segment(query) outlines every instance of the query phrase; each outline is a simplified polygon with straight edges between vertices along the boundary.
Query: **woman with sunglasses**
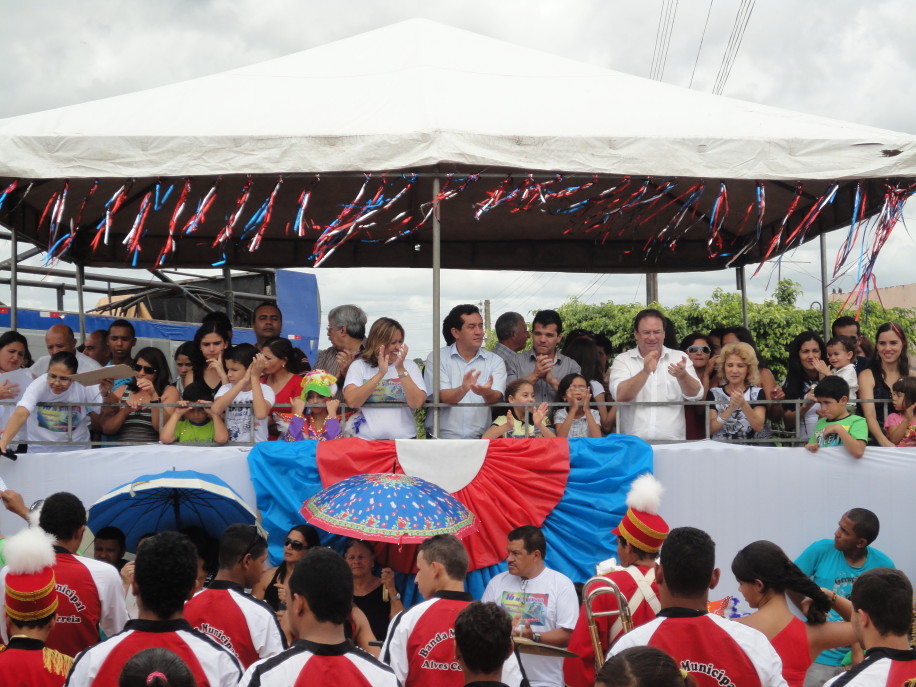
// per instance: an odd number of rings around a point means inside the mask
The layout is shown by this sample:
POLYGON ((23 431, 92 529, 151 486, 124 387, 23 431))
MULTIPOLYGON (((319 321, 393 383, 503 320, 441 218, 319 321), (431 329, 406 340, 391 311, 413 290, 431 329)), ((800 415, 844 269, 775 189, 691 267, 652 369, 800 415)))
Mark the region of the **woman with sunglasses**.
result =
POLYGON ((285 537, 283 551, 283 560, 279 566, 266 570, 262 576, 261 581, 252 591, 253 596, 263 599, 276 613, 285 609, 285 602, 281 607, 280 587, 284 587, 296 564, 303 556, 306 550, 320 545, 318 534, 314 527, 307 525, 297 525, 290 529, 285 537))
POLYGON ((156 347, 148 347, 140 350, 133 365, 137 375, 130 383, 120 386, 106 398, 106 403, 118 404, 104 407, 100 419, 103 434, 115 436, 117 441, 144 443, 158 442, 160 430, 176 407, 160 408, 160 404, 176 404, 179 400, 179 394, 175 386, 169 384, 169 371, 165 355, 156 347))
POLYGON ((97 419, 97 407, 83 405, 90 403, 101 403, 101 398, 97 386, 85 387, 71 378, 77 373, 78 361, 72 352, 62 351, 51 356, 47 373, 39 376, 25 389, 0 438, 0 453, 6 452, 11 442, 23 425, 27 426, 27 440, 33 441, 66 442, 69 436, 73 443, 65 445, 30 445, 29 451, 35 453, 70 451, 88 448, 90 420, 97 419))
MULTIPOLYGON (((679 348, 687 354, 693 364, 698 377, 703 387, 703 398, 707 396, 710 388, 711 378, 714 376, 717 358, 713 353, 711 340, 703 333, 695 332, 685 337, 681 342, 679 348)), ((684 407, 686 426, 686 440, 695 440, 707 438, 705 405, 687 405, 684 407)))

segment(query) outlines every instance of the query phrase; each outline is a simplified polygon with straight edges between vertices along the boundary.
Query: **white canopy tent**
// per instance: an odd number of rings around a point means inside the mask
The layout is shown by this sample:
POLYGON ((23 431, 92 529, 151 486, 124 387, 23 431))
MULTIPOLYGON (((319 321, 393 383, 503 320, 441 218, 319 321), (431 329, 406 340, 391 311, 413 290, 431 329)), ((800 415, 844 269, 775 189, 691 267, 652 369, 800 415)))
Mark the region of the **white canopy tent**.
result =
POLYGON ((431 266, 429 231, 413 233, 429 215, 423 205, 435 197, 432 180, 451 172, 467 181, 451 202, 441 202, 442 266, 487 269, 538 269, 581 272, 709 270, 761 260, 770 242, 777 252, 849 221, 861 191, 867 215, 882 207, 886 183, 909 184, 916 176, 916 137, 706 94, 639 78, 417 19, 256 65, 159 88, 0 121, 0 193, 18 179, 0 210, 0 220, 29 240, 52 248, 73 221, 72 243, 56 246, 60 256, 84 265, 156 264, 185 180, 191 182, 166 265, 306 266, 323 256, 328 266, 431 266), (418 175, 385 218, 373 213, 374 233, 358 220, 346 235, 334 235, 332 256, 315 250, 315 238, 333 226, 342 206, 366 202, 359 194, 366 171, 386 180, 385 200, 396 196, 402 173, 418 175), (512 202, 482 206, 502 182, 508 192, 523 185, 531 172, 542 201, 512 213, 512 202), (107 242, 91 245, 108 204, 122 185, 128 190, 111 218, 107 242), (209 213, 188 235, 180 231, 211 190, 215 190, 209 213), (142 201, 158 182, 174 193, 144 214, 142 201), (832 201, 789 243, 788 234, 828 194, 832 201), (141 220, 142 238, 132 251, 121 242, 141 220), (214 240, 241 208, 230 238, 214 248, 214 240), (582 187, 575 193, 544 195, 557 172, 565 176, 552 190, 582 187), (303 190, 313 190, 300 231, 296 231, 303 190), (411 234, 411 240, 379 243, 388 230, 411 234), (269 226, 263 224, 263 207, 273 194, 269 226), (397 210, 416 221, 396 225, 397 210), (677 212, 687 206, 688 220, 676 224, 677 212), (583 212, 569 212, 573 203, 585 201, 583 212), (765 204, 759 202, 759 184, 765 184, 765 204), (783 220, 797 198, 791 222, 783 220), (250 238, 265 226, 257 246, 250 238), (238 231, 251 219, 250 232, 238 231))
POLYGON ((411 20, 268 62, 169 86, 0 121, 0 222, 25 239, 76 265, 209 267, 384 266, 433 268, 433 321, 439 322, 439 267, 587 272, 648 272, 710 270, 760 261, 837 227, 902 204, 916 178, 916 137, 704 94, 557 57, 424 20, 411 20))
POLYGON ((159 88, 0 121, 0 177, 67 178, 185 176, 419 169, 445 163, 488 168, 721 179, 828 180, 916 175, 916 140, 913 136, 749 103, 664 84, 539 52, 418 18, 268 62, 159 88))

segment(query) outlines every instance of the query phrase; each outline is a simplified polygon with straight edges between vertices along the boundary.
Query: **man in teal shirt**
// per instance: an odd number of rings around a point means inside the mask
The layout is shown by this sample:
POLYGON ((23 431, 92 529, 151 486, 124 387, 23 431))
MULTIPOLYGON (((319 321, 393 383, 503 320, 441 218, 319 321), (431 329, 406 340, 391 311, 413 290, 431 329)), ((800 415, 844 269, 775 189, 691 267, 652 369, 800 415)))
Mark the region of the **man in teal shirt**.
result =
MULTIPOLYGON (((818 585, 833 592, 831 599, 841 596, 848 599, 853 583, 864 571, 879 567, 895 567, 891 558, 869 545, 877 538, 879 530, 879 520, 872 511, 862 508, 853 508, 841 517, 833 539, 825 539, 812 543, 795 561, 799 568, 818 585)), ((819 687, 830 678, 843 672, 842 662, 849 648, 830 649, 819 655, 808 671, 803 687, 819 687)), ((838 613, 833 609, 828 616, 828 621, 843 621, 838 613)))

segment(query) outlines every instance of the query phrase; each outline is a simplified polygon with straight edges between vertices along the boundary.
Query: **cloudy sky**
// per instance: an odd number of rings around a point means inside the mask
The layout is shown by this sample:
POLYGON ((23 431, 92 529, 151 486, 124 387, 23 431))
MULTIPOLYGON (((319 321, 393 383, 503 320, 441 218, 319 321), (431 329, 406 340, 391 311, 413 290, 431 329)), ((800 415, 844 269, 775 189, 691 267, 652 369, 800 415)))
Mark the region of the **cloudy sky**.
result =
MULTIPOLYGON (((514 43, 644 77, 649 77, 663 0, 623 3, 610 0, 440 2, 436 0, 258 0, 162 0, 4 3, 0 20, 0 117, 12 116, 158 86, 282 56, 413 17, 424 17, 514 43)), ((755 4, 724 90, 727 96, 916 134, 916 15, 906 0, 808 2, 770 0, 755 4)), ((494 318, 505 310, 525 311, 556 306, 574 295, 587 302, 633 302, 645 300, 644 279, 637 275, 578 275, 446 271, 442 281, 442 307, 490 299, 494 318)), ((425 355, 432 345, 429 294, 432 274, 425 270, 326 270, 317 271, 324 308, 344 302, 360 302, 371 317, 394 314, 404 325, 412 352, 425 355)), ((678 3, 663 75, 666 83, 711 92, 742 0, 687 0, 678 3)), ((691 297, 706 300, 716 286, 734 289, 734 272, 662 275, 659 280, 661 302, 671 306, 691 297)), ((876 274, 881 287, 911 282, 914 239, 900 225, 879 259, 876 274)), ((803 305, 821 300, 817 248, 802 247, 782 260, 781 275, 799 281, 805 290, 803 305)), ((750 284, 751 299, 761 300, 769 295, 779 275, 767 266, 750 284)), ((832 266, 842 233, 836 232, 828 239, 828 263, 832 266)), ((854 283, 854 270, 833 284, 847 291, 854 283)), ((21 305, 52 305, 35 291, 21 305)), ((8 299, 8 288, 1 287, 0 299, 8 299)), ((906 217, 916 215, 911 204, 906 217)))

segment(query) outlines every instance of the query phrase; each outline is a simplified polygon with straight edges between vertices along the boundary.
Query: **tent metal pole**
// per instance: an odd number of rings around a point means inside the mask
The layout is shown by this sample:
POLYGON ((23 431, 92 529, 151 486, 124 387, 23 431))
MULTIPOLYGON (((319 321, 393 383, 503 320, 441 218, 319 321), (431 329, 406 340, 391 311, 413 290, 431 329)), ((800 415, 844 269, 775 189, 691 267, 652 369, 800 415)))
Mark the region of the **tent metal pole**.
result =
POLYGON ((436 405, 433 410, 432 434, 438 439, 440 418, 438 404, 440 400, 440 349, 437 335, 440 319, 441 267, 441 241, 439 209, 435 204, 440 192, 440 180, 437 174, 433 180, 432 192, 433 196, 432 231, 432 294, 433 298, 432 311, 432 359, 433 401, 436 405))
POLYGON ((646 301, 647 305, 651 305, 653 303, 658 302, 658 274, 654 272, 646 273, 646 301))
POLYGON ((84 276, 84 266, 78 263, 76 266, 76 285, 78 305, 80 335, 79 340, 81 345, 85 343, 86 335, 85 313, 83 288, 84 276))
POLYGON ((232 286, 231 270, 229 266, 223 266, 223 275, 225 284, 227 309, 227 314, 230 320, 234 324, 235 322, 235 315, 234 311, 235 307, 235 295, 232 286))
POLYGON ((737 286, 741 293, 742 303, 742 312, 743 326, 747 329, 749 329, 748 307, 747 290, 745 268, 743 265, 736 268, 736 274, 737 286))
POLYGON ((10 317, 10 327, 13 331, 17 330, 18 324, 18 296, 17 279, 18 257, 18 240, 16 227, 11 227, 11 242, 10 271, 10 298, 11 302, 10 317))
POLYGON ((828 340, 830 336, 830 316, 828 296, 828 289, 827 256, 826 238, 823 231, 819 236, 821 268, 821 289, 822 307, 823 329, 824 340, 828 340))

